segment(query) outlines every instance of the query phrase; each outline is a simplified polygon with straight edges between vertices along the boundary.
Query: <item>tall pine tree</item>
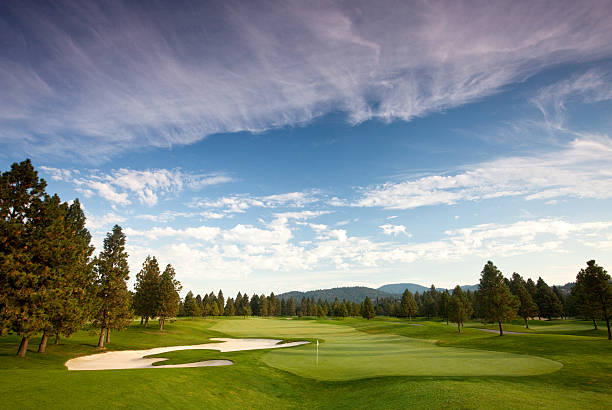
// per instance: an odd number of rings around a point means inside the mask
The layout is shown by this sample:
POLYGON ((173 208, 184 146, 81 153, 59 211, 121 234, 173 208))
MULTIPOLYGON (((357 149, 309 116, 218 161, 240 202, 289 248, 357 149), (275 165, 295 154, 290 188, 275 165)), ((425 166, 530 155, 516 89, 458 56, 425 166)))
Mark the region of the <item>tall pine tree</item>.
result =
POLYGON ((519 303, 518 299, 511 293, 503 278, 502 274, 492 262, 489 260, 482 270, 478 293, 480 305, 484 319, 490 322, 498 322, 500 335, 503 336, 503 332, 502 323, 515 317, 519 303))
POLYGON ((179 293, 181 289, 181 285, 179 281, 175 279, 175 269, 169 264, 168 264, 161 275, 157 293, 158 297, 156 314, 159 318, 160 331, 163 331, 165 322, 168 317, 172 317, 177 316, 180 299, 179 293))
POLYGON ((40 204, 45 193, 46 182, 38 178, 38 174, 28 159, 20 163, 13 163, 10 171, 3 172, 0 179, 0 335, 10 330, 22 337, 17 356, 25 357, 30 337, 40 329, 44 319, 44 314, 41 304, 41 269, 32 260, 36 252, 35 239, 39 221, 37 213, 40 209, 40 204))
POLYGON ((110 342, 110 331, 125 328, 132 318, 131 305, 131 296, 126 283, 129 278, 129 269, 127 259, 128 255, 125 249, 125 237, 120 226, 115 225, 104 240, 103 250, 94 262, 95 279, 96 287, 95 314, 93 320, 94 326, 100 329, 98 347, 103 348, 106 334, 106 342, 110 342))
POLYGON ((160 281, 160 268, 155 256, 151 257, 150 255, 146 257, 141 270, 136 276, 135 292, 133 300, 134 304, 134 313, 144 318, 145 327, 147 327, 149 319, 155 316, 158 309, 159 294, 158 296, 160 281))

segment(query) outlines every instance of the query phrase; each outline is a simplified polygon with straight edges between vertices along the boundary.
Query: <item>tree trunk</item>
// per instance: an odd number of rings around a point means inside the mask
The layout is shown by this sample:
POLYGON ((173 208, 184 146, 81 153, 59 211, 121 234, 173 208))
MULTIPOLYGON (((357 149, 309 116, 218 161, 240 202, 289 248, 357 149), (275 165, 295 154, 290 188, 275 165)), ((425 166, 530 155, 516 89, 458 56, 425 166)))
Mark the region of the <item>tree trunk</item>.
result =
POLYGON ((147 327, 148 327, 149 317, 150 316, 146 316, 145 318, 145 322, 144 326, 147 327))
POLYGON ((54 344, 57 345, 59 345, 60 336, 59 333, 56 333, 55 336, 55 340, 54 344))
POLYGON ((159 318, 160 330, 161 331, 163 331, 164 324, 165 320, 163 318, 159 318))
POLYGON ((29 339, 29 337, 22 337, 22 338, 17 354, 18 357, 25 358, 27 350, 29 339))
POLYGON ((458 321, 457 323, 458 331, 460 334, 461 330, 460 324, 458 321))
POLYGON ((48 335, 46 331, 43 334, 41 341, 38 348, 38 353, 45 353, 46 351, 46 347, 48 339, 48 335))
POLYGON ((102 348, 104 347, 104 342, 105 328, 101 328, 98 345, 97 347, 102 348))
POLYGON ((503 336, 503 332, 502 323, 501 321, 498 322, 499 326, 500 336, 503 336))
POLYGON ((608 335, 608 340, 612 340, 612 335, 610 325, 610 319, 607 312, 606 304, 604 303, 602 304, 603 308, 604 318, 605 318, 607 327, 608 335))
POLYGON ((528 322, 528 320, 526 316, 525 319, 524 317, 526 329, 529 329, 528 322))
POLYGON ((593 323, 595 331, 596 330, 598 330, 598 326, 596 321, 595 318, 592 318, 593 323))
POLYGON ((106 338, 105 342, 108 343, 110 342, 110 328, 106 328, 106 338))
POLYGON ((142 316, 141 315, 141 320, 140 325, 142 326, 144 321, 144 317, 142 316))
POLYGON ((447 327, 449 324, 449 320, 447 316, 446 321, 447 327))

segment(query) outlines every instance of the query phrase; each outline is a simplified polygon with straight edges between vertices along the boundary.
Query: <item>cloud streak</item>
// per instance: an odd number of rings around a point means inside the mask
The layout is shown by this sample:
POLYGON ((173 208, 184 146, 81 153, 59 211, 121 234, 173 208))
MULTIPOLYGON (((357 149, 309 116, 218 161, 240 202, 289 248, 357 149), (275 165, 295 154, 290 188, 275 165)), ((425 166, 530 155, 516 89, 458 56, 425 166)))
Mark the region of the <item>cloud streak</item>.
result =
POLYGON ((348 204, 358 207, 380 207, 390 209, 410 209, 426 206, 445 204, 450 205, 463 201, 477 201, 486 199, 517 196, 523 197, 527 200, 563 198, 569 197, 606 199, 612 197, 612 139, 606 136, 592 137, 588 139, 576 139, 560 151, 538 155, 521 157, 508 157, 474 165, 453 175, 434 175, 397 182, 390 182, 380 185, 363 189, 361 197, 354 201, 336 202, 336 205, 348 204))
POLYGON ((611 56, 612 9, 607 1, 556 2, 554 7, 538 2, 420 2, 411 4, 391 2, 319 2, 316 6, 299 2, 186 2, 173 8, 135 2, 84 3, 80 2, 43 3, 11 2, 0 17, 0 86, 6 97, 0 100, 0 133, 3 143, 18 154, 84 156, 100 161, 125 150, 148 146, 164 147, 192 143, 214 133, 262 130, 303 123, 330 112, 344 111, 353 124, 372 118, 408 120, 480 99, 552 65, 611 56))
POLYGON ((42 166, 41 170, 53 179, 72 183, 76 186, 76 190, 88 197, 95 195, 115 204, 122 205, 130 205, 135 197, 140 203, 150 206, 156 205, 160 197, 178 193, 186 189, 197 191, 208 186, 231 182, 232 178, 228 176, 219 174, 196 174, 186 173, 179 169, 168 170, 164 169, 141 170, 121 169, 114 170, 107 174, 95 171, 85 175, 75 170, 68 170, 42 166))

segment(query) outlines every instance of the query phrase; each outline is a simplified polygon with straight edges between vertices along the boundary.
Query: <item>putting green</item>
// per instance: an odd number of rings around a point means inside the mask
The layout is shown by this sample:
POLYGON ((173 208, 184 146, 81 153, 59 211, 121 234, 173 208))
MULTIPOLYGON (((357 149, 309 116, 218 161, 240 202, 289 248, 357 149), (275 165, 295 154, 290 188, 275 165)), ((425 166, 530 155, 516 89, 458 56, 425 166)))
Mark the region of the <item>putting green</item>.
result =
POLYGON ((318 362, 316 355, 316 343, 267 353, 264 357, 265 364, 305 377, 322 380, 350 380, 382 376, 528 376, 554 372, 562 367, 561 363, 539 357, 491 351, 436 346, 435 341, 426 341, 388 334, 374 335, 363 333, 351 327, 325 324, 310 321, 266 320, 254 319, 237 321, 227 320, 219 321, 212 328, 230 335, 242 337, 265 337, 318 339, 322 342, 319 347, 318 362))

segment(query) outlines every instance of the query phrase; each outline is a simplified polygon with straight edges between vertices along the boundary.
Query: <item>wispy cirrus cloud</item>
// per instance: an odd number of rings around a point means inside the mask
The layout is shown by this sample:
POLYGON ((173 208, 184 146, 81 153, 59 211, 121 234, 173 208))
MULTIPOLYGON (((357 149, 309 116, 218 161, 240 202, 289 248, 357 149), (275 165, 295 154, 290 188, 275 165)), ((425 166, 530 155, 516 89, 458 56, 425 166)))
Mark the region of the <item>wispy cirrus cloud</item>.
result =
POLYGON ((595 103, 603 101, 612 100, 612 73, 598 69, 592 69, 583 73, 571 76, 571 77, 540 89, 536 95, 531 99, 532 103, 536 105, 544 117, 546 125, 555 129, 564 129, 566 120, 567 110, 566 104, 571 103, 595 103))
POLYGON ((10 2, 0 20, 0 87, 5 97, 0 100, 0 139, 17 154, 80 156, 99 161, 120 152, 141 147, 188 144, 218 132, 256 131, 305 122, 330 112, 344 111, 354 124, 371 118, 407 120, 477 100, 555 64, 609 57, 612 53, 612 9, 606 1, 559 1, 554 7, 542 2, 419 2, 415 3, 379 2, 320 2, 315 5, 285 1, 261 3, 234 1, 206 2, 174 7, 134 2, 90 3, 64 1, 38 5, 27 2, 10 2))
POLYGON ((575 139, 560 151, 531 156, 501 158, 493 161, 473 165, 464 169, 453 175, 434 175, 396 182, 391 182, 362 189, 361 196, 353 201, 337 201, 331 205, 349 205, 359 207, 380 207, 390 209, 411 209, 425 206, 445 204, 449 205, 464 201, 477 201, 486 199, 515 196, 520 196, 528 200, 574 197, 575 198, 612 198, 612 139, 606 136, 590 136, 590 139, 575 139))
MULTIPOLYGON (((212 199, 195 199, 188 205, 192 208, 205 208, 216 209, 225 214, 242 213, 253 207, 270 208, 286 207, 293 208, 301 208, 307 205, 319 201, 320 191, 316 190, 312 190, 260 196, 255 196, 247 194, 240 194, 212 199)), ((317 211, 306 211, 299 214, 294 213, 287 216, 288 218, 303 219, 306 217, 317 216, 322 213, 312 214, 309 212, 319 212, 317 211)))
POLYGON ((179 169, 167 170, 168 169, 134 170, 122 168, 106 173, 93 171, 85 175, 78 171, 42 166, 41 170, 56 180, 61 180, 74 184, 77 191, 83 193, 87 198, 96 195, 118 205, 130 205, 135 197, 140 203, 152 206, 158 202, 159 197, 189 189, 197 191, 207 186, 225 183, 232 181, 231 177, 220 174, 197 174, 187 173, 179 169))

